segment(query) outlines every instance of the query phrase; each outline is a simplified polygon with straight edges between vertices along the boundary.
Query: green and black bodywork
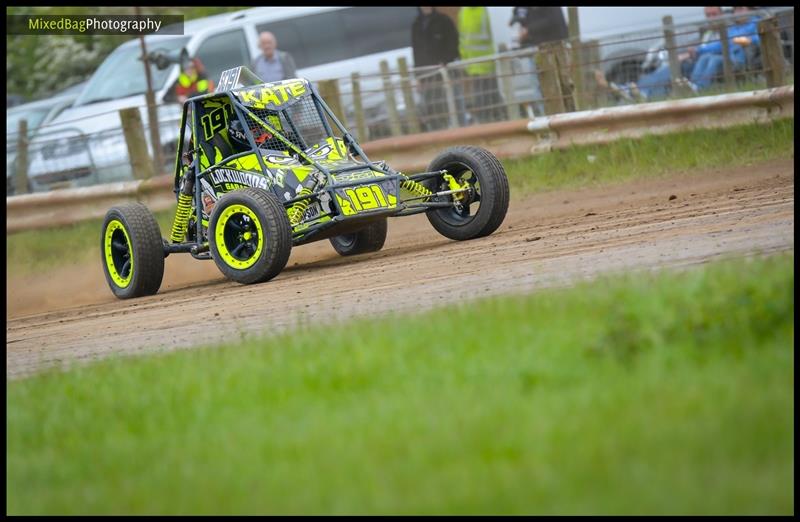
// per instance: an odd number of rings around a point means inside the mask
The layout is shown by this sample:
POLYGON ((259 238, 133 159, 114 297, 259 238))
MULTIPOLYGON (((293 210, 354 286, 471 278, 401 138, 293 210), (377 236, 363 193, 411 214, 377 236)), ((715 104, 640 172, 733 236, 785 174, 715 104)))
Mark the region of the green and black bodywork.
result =
POLYGON ((151 214, 140 204, 110 210, 103 231, 103 265, 111 289, 120 298, 156 293, 157 284, 137 282, 137 257, 161 258, 161 270, 145 280, 163 277, 163 258, 171 253, 186 252, 199 259, 214 259, 224 275, 245 284, 264 281, 277 275, 286 263, 292 246, 327 238, 342 256, 380 250, 386 237, 386 218, 426 212, 433 226, 445 236, 460 240, 489 235, 501 224, 508 206, 508 184, 501 164, 490 152, 474 147, 454 147, 437 156, 428 171, 406 176, 381 162, 372 162, 307 80, 295 79, 265 84, 243 66, 223 72, 216 92, 192 98, 184 102, 175 171, 176 215, 169 239, 138 246, 130 221, 147 221, 148 237, 158 228, 151 214))

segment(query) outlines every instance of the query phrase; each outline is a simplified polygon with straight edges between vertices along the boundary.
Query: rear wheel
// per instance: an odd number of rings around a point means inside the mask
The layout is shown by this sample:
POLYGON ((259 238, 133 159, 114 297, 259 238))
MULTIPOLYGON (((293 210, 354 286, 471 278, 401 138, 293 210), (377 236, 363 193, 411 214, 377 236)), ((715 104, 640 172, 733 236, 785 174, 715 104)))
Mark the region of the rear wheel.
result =
POLYGON ((262 189, 248 188, 229 193, 222 197, 214 207, 209 224, 209 245, 212 256, 220 271, 229 279, 244 284, 264 282, 277 276, 287 263, 292 247, 291 229, 285 208, 274 195, 262 189))
POLYGON ((378 251, 384 246, 388 228, 387 221, 385 218, 374 222, 362 229, 350 234, 344 234, 330 238, 330 241, 335 250, 342 256, 348 256, 378 251))
MULTIPOLYGON (((425 213, 433 227, 443 236, 456 240, 465 240, 487 236, 496 230, 504 220, 509 205, 509 188, 505 171, 497 158, 487 150, 478 147, 462 146, 447 149, 434 159, 428 171, 446 170, 461 185, 468 184, 470 190, 462 196, 452 195, 445 196, 447 200, 457 203, 454 207, 433 209, 425 213)), ((434 192, 449 190, 449 183, 441 176, 426 182, 427 187, 434 192)))
POLYGON ((105 217, 101 239, 101 250, 104 273, 109 286, 116 297, 123 299, 155 294, 158 290, 163 278, 165 254, 159 226, 151 212, 143 204, 135 203, 115 207, 109 210, 105 217))

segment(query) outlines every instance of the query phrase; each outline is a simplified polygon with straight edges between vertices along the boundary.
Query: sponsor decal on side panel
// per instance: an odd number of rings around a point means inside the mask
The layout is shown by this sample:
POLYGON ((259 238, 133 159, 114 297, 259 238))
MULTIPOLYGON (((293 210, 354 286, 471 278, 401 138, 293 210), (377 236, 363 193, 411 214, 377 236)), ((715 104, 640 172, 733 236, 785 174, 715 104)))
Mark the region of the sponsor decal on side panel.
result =
POLYGON ((260 175, 231 169, 220 168, 215 170, 211 174, 211 179, 215 185, 221 185, 227 183, 233 183, 270 190, 271 186, 269 180, 265 177, 260 175))

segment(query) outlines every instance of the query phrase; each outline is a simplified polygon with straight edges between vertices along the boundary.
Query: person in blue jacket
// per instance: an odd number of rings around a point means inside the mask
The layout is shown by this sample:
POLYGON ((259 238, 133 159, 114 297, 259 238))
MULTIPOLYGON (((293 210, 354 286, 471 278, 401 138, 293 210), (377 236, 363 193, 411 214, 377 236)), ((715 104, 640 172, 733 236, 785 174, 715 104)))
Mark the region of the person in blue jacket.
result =
MULTIPOLYGON (((723 68, 722 43, 718 40, 699 45, 697 51, 698 57, 691 74, 690 80, 697 89, 704 89, 709 87, 715 78, 721 76, 723 68)), ((746 46, 758 46, 760 42, 757 26, 760 17, 753 15, 746 18, 738 24, 728 28, 730 59, 735 69, 740 69, 746 66, 746 46)), ((750 7, 736 6, 733 13, 745 15, 751 11, 750 7)))

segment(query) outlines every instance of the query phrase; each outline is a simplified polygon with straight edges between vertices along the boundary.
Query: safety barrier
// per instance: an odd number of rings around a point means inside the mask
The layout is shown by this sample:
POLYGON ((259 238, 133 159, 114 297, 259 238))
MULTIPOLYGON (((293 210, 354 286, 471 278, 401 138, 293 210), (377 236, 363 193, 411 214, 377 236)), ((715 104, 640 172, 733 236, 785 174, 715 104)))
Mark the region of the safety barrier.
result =
MULTIPOLYGON (((553 115, 530 120, 522 119, 376 140, 363 144, 364 151, 373 159, 385 160, 393 168, 406 172, 422 169, 443 149, 450 146, 470 144, 486 148, 502 159, 521 157, 577 144, 604 143, 622 138, 682 131, 697 128, 713 128, 794 117, 794 85, 771 89, 679 100, 649 103, 553 115)), ((103 216, 109 207, 124 202, 141 201, 154 211, 174 208, 173 179, 167 175, 141 181, 126 182, 7 197, 7 233, 65 225, 103 216)))

